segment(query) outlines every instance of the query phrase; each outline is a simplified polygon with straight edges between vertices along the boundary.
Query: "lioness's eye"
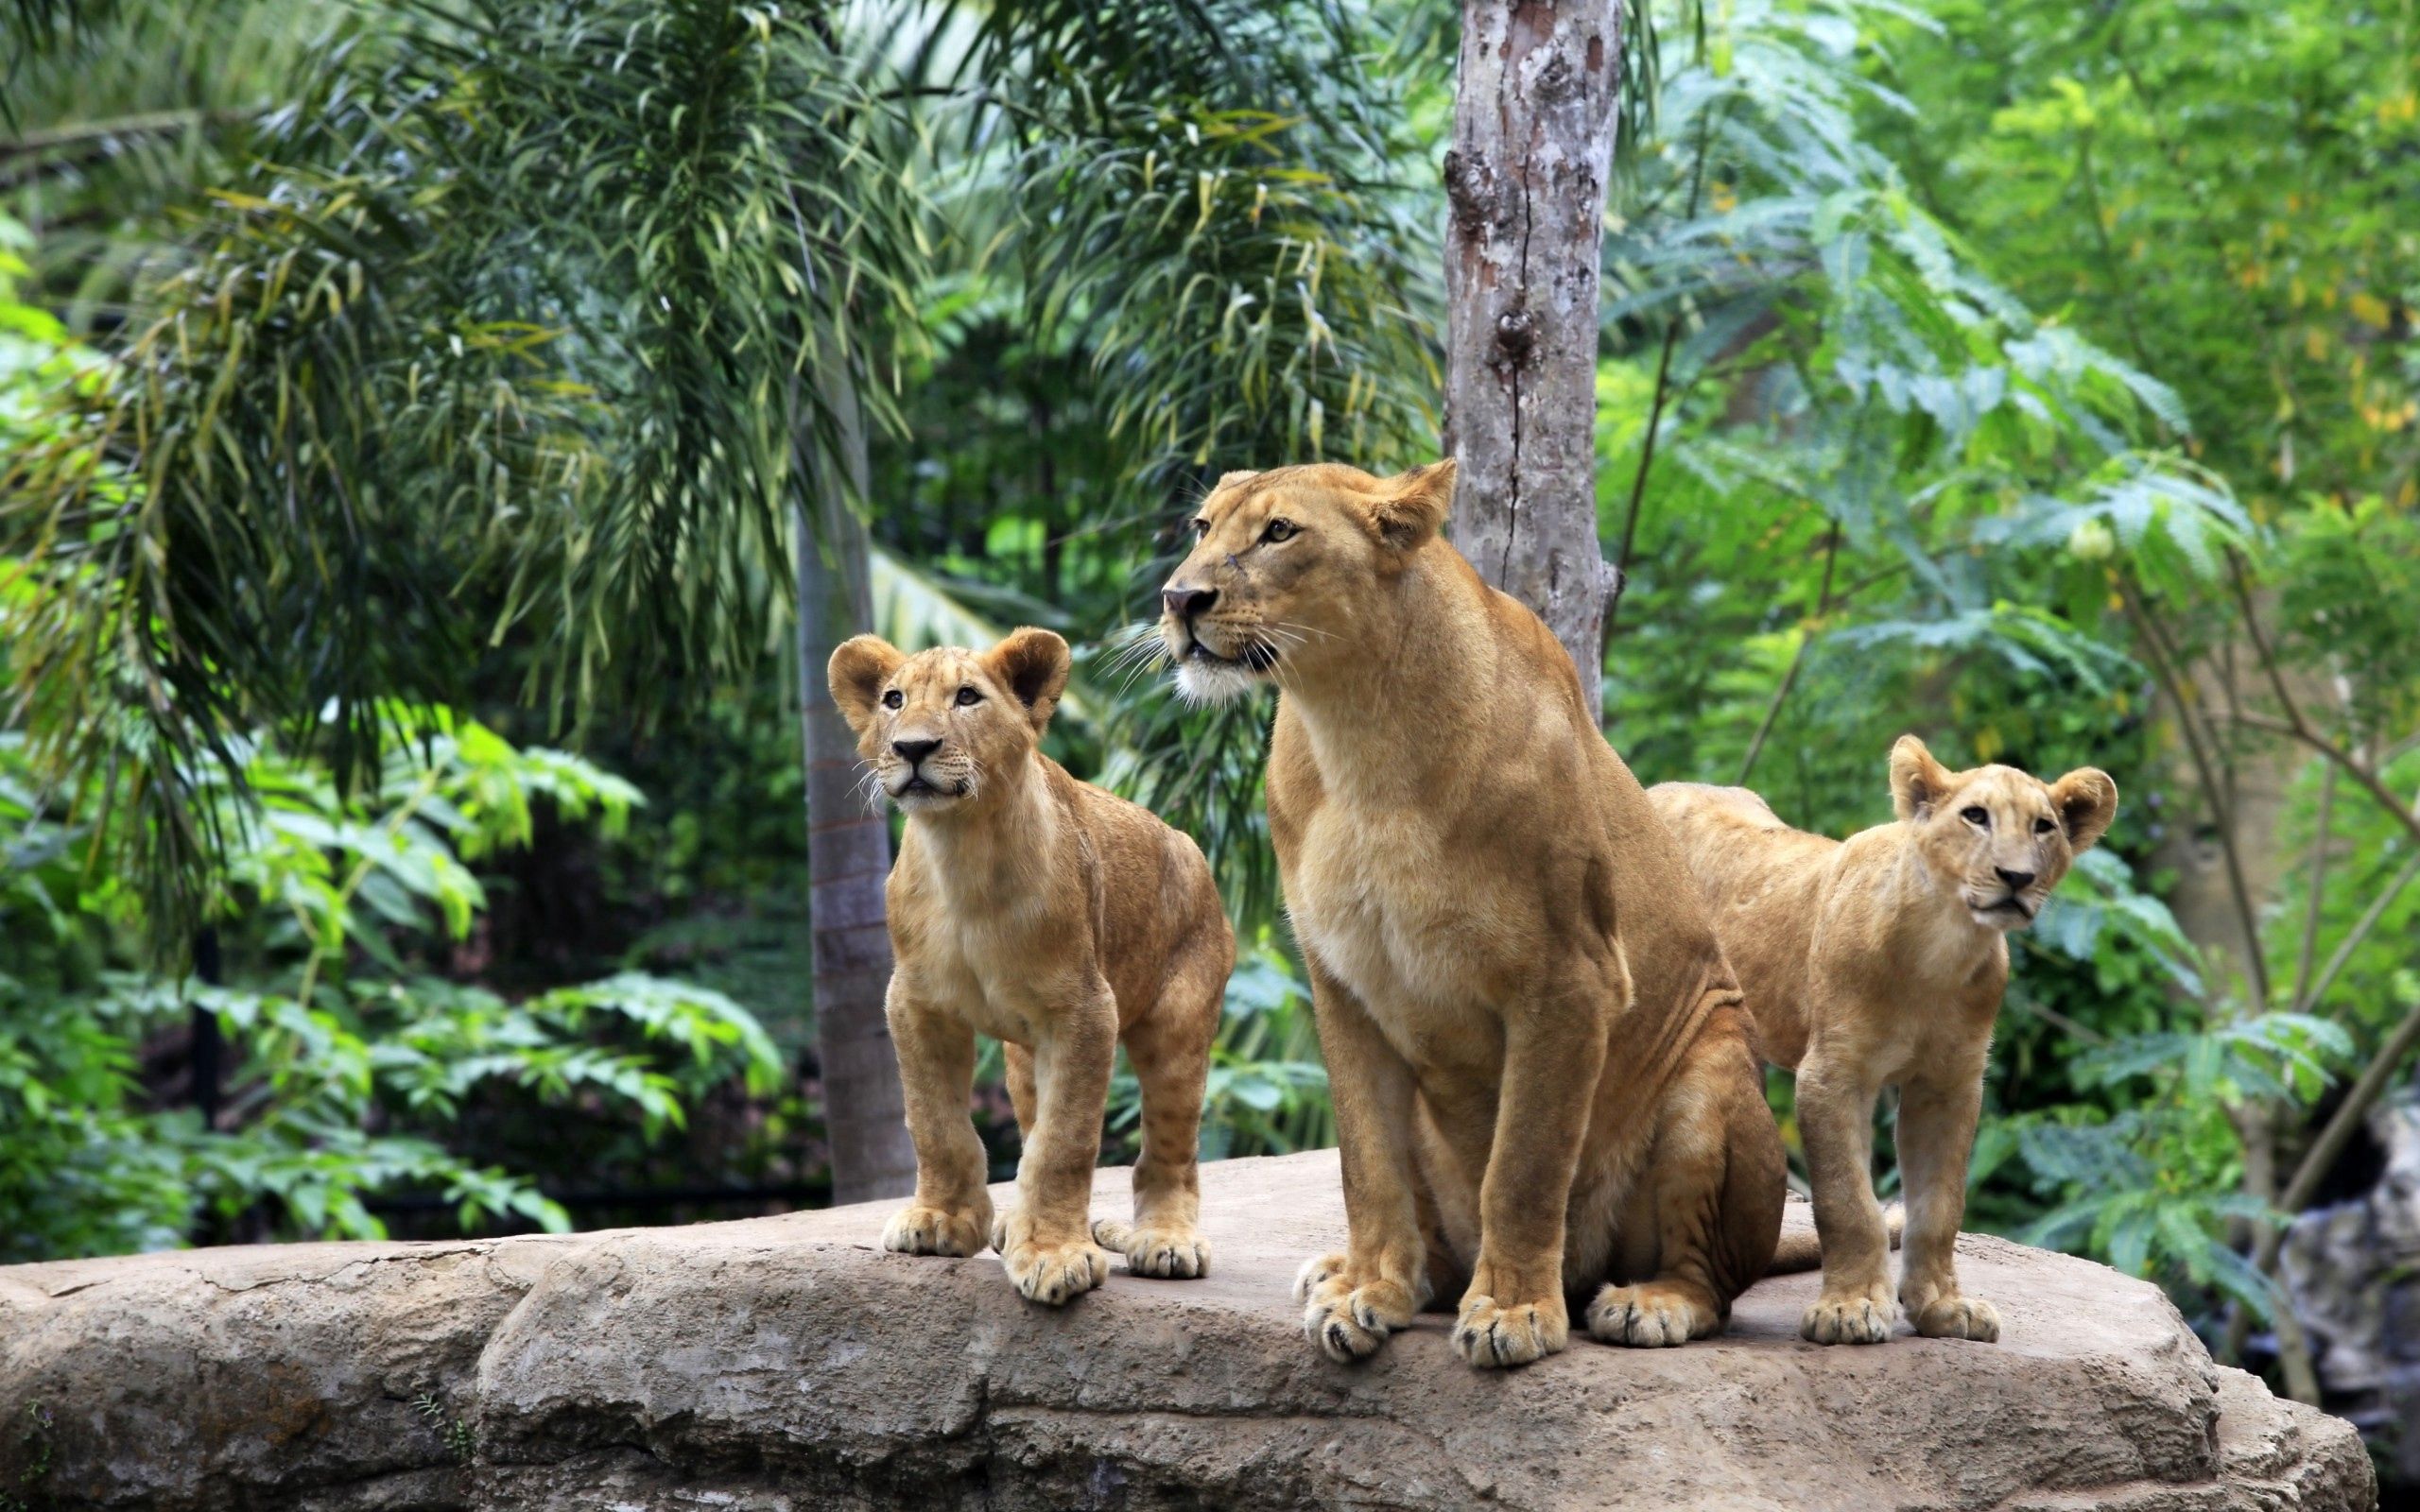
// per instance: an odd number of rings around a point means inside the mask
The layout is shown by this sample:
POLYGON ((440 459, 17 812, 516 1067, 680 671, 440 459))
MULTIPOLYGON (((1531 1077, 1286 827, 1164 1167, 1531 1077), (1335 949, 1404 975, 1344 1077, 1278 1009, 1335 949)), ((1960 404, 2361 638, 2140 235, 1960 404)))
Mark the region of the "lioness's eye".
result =
POLYGON ((958 707, 968 707, 982 701, 983 695, 970 685, 963 686, 957 692, 955 702, 958 707))
POLYGON ((899 689, 893 689, 884 693, 882 701, 886 707, 895 711, 904 705, 904 695, 899 689))
POLYGON ((1191 527, 1197 539, 1206 537, 1210 527, 1210 523, 1204 518, 1196 518, 1191 523, 1191 527))
POLYGON ((2056 826, 2051 819, 2045 817, 2037 817, 2033 827, 2034 833, 2038 834, 2047 834, 2052 832, 2056 826))
POLYGON ((1283 542, 1299 533, 1298 528, 1293 523, 1283 518, 1273 518, 1267 524, 1262 534, 1262 541, 1270 542, 1283 542))
POLYGON ((1979 806, 1971 806, 1962 810, 1962 817, 1978 826, 1988 827, 1990 816, 1986 810, 1979 806))

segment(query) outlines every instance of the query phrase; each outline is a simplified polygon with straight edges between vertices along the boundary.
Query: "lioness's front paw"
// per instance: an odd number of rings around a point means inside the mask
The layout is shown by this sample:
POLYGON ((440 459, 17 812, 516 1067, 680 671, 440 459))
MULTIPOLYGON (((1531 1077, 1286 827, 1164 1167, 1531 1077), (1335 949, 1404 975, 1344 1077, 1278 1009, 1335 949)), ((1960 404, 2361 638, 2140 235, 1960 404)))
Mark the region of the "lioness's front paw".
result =
POLYGON ((946 1210, 911 1202, 893 1215, 887 1224, 881 1240, 884 1249, 894 1252, 963 1258, 975 1255, 983 1247, 986 1228, 985 1215, 977 1210, 946 1210))
POLYGON ((1587 1310, 1586 1324, 1592 1336, 1607 1344, 1644 1348, 1675 1347, 1715 1331, 1720 1319, 1708 1314, 1698 1299, 1675 1287, 1650 1283, 1639 1285, 1604 1285, 1587 1310))
POLYGON ((1347 1364, 1374 1353, 1392 1331, 1407 1326, 1419 1312, 1420 1299, 1399 1283, 1383 1280, 1354 1287, 1340 1266, 1323 1272, 1315 1282, 1312 1268, 1343 1257, 1326 1257, 1306 1266, 1297 1281, 1298 1294, 1308 1292, 1303 1325, 1307 1337, 1334 1361, 1347 1364))
POLYGON ((1820 1344, 1872 1344, 1885 1342, 1891 1335, 1899 1313, 1887 1289, 1877 1288, 1870 1291, 1823 1295, 1803 1317, 1801 1329, 1803 1337, 1820 1344))
POLYGON ((1912 1314, 1917 1332, 1925 1337, 1962 1339, 1982 1342, 1997 1342, 2001 1326, 1996 1309, 1988 1302, 1953 1294, 1935 1297, 1912 1314))
POLYGON ((1108 1256, 1087 1238, 1057 1243, 1011 1240, 1003 1250, 1004 1264, 1019 1294, 1028 1299, 1057 1307, 1101 1285, 1109 1272, 1108 1256))
POLYGON ((1332 1253, 1309 1259, 1299 1270, 1292 1288, 1293 1299, 1298 1303, 1307 1303, 1315 1293, 1327 1281, 1345 1273, 1348 1263, 1348 1257, 1341 1253, 1332 1253))
POLYGON ((1196 1279, 1208 1274, 1210 1247, 1191 1227, 1136 1227, 1102 1219, 1092 1226, 1096 1242, 1124 1256, 1131 1274, 1167 1279, 1196 1279))
POLYGON ((1465 1362, 1476 1366, 1497 1367, 1528 1364, 1566 1348, 1568 1334, 1567 1309, 1560 1295, 1501 1307, 1492 1296, 1465 1296, 1451 1336, 1453 1344, 1465 1362))

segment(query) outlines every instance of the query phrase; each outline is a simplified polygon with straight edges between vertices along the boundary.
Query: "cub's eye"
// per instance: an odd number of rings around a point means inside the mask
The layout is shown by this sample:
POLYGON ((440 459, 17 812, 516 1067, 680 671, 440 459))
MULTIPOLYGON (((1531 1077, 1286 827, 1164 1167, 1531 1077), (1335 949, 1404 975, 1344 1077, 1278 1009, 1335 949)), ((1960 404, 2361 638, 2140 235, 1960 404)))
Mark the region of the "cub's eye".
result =
POLYGON ((1283 518, 1273 518, 1266 525, 1261 537, 1262 541, 1272 543, 1285 541, 1300 533, 1296 524, 1283 518))
POLYGON ((900 709, 904 703, 904 695, 899 689, 892 689, 884 693, 882 700, 884 706, 892 710, 900 709))
POLYGON ((969 707, 983 701, 983 695, 970 685, 961 687, 956 694, 955 705, 961 708, 969 707))
POLYGON ((2051 819, 2045 817, 2038 817, 2034 823, 2033 832, 2037 834, 2047 834, 2052 832, 2056 827, 2051 819))
POLYGON ((1970 806, 1962 811, 1961 816, 1969 822, 1988 829, 1990 816, 1986 810, 1979 806, 1970 806))
POLYGON ((1204 518, 1196 518, 1190 522, 1192 531, 1197 539, 1206 537, 1210 528, 1210 523, 1204 518))

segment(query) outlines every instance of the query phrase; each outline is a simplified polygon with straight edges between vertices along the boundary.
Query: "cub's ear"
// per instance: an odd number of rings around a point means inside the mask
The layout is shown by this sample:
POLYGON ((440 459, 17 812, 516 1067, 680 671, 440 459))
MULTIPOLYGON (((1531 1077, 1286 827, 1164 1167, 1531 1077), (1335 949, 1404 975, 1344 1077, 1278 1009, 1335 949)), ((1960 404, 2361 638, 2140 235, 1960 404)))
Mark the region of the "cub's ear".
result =
POLYGON ((872 720, 882 685, 906 660, 906 654, 878 636, 868 634, 855 637, 836 648, 827 666, 828 686, 834 702, 853 730, 861 733, 872 720))
POLYGON ((1923 741, 1910 733, 1899 738, 1891 751, 1889 766, 1890 782, 1896 816, 1904 821, 1924 816, 1950 784, 1951 774, 1935 760, 1923 741))
POLYGON ((2050 796, 2074 851, 2081 852, 2090 848, 2102 836, 2114 819, 2119 799, 2115 782, 2100 769, 2086 767, 2069 771, 2051 784, 2050 796))
POLYGON ((1453 504, 1458 470, 1456 460, 1449 458, 1407 472, 1386 482, 1386 493, 1375 502, 1372 513, 1380 542, 1392 552, 1408 553, 1441 532, 1453 504))
POLYGON ((1071 662, 1068 645, 1059 635, 1046 629, 1028 627, 1016 629, 983 655, 987 669, 1019 699, 1037 736, 1046 726, 1068 679, 1071 662))

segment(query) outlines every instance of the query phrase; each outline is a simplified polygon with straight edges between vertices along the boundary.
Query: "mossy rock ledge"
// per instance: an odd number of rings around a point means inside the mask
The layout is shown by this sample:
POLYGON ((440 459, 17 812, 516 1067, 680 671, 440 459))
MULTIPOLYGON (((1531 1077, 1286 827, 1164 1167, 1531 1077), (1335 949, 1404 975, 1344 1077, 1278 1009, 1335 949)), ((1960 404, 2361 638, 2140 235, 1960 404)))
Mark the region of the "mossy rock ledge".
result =
MULTIPOLYGON (((2351 1428, 2216 1365, 2158 1289, 2101 1266, 1981 1236, 1961 1241, 1967 1288, 1997 1303, 2006 1326, 1998 1346, 1900 1337, 1879 1348, 1818 1348, 1795 1332, 1816 1278, 1780 1277, 1750 1291, 1726 1335, 1670 1350, 1622 1350, 1587 1340, 1524 1370, 1481 1374, 1459 1363, 1435 1314, 1357 1367, 1333 1366, 1304 1341, 1288 1288, 1302 1259, 1339 1246, 1343 1224, 1336 1158, 1320 1153, 1205 1166, 1203 1205, 1216 1264, 1203 1281, 1113 1280, 1062 1312, 1021 1302, 992 1255, 962 1262, 893 1256, 876 1247, 886 1204, 687 1228, 475 1242, 243 1247, 0 1268, 0 1491, 28 1508, 346 1512, 959 1509, 1655 1508, 2337 1509, 2375 1505, 2373 1470, 2351 1428)), ((1102 1171, 1095 1211, 1124 1211, 1126 1173, 1102 1171)))

